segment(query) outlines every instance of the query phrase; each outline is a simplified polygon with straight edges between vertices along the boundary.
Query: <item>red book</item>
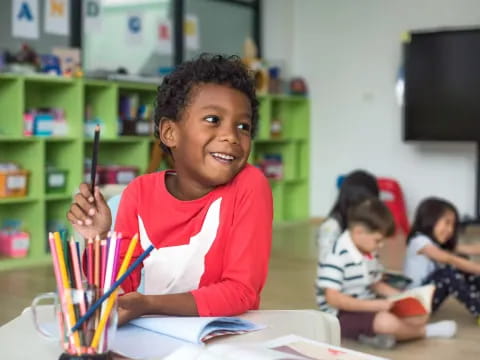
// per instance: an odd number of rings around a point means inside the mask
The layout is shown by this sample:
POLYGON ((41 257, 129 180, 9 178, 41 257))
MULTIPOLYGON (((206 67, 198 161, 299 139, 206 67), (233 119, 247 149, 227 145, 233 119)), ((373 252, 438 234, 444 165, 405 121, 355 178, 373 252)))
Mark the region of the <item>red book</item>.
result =
POLYGON ((400 317, 408 317, 412 316, 425 315, 430 313, 431 309, 433 294, 435 289, 434 285, 427 285, 420 287, 411 289, 389 298, 389 299, 395 301, 390 311, 394 314, 400 317))

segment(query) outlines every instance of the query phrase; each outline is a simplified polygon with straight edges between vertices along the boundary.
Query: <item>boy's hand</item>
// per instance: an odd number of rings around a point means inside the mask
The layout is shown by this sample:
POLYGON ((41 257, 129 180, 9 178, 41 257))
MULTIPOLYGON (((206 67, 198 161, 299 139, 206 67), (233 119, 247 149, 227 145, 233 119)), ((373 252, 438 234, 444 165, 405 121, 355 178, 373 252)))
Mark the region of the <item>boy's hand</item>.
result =
POLYGON ((144 315, 145 309, 145 295, 141 294, 137 292, 131 292, 119 297, 118 300, 118 325, 120 326, 128 322, 133 319, 137 318, 144 315))
POLYGON ((94 238, 98 235, 104 238, 110 229, 112 220, 110 210, 105 200, 98 187, 95 187, 95 195, 91 194, 89 185, 82 183, 79 188, 79 192, 75 195, 74 200, 67 214, 67 218, 71 223, 74 229, 84 237, 85 239, 94 238))
POLYGON ((373 300, 374 303, 377 311, 389 311, 393 305, 393 303, 391 300, 385 299, 379 299, 377 300, 373 300))

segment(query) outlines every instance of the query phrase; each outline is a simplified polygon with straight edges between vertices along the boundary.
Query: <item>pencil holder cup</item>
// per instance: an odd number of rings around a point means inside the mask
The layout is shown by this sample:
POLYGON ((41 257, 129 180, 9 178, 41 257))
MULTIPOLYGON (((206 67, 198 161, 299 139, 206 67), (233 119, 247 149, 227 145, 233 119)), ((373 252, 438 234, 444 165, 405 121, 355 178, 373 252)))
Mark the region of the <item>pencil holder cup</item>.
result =
POLYGON ((59 360, 103 360, 110 359, 109 347, 112 343, 116 332, 117 324, 117 313, 116 298, 112 298, 110 307, 107 300, 83 323, 77 331, 71 332, 72 328, 101 296, 103 292, 93 289, 85 290, 65 288, 61 295, 52 292, 40 294, 34 298, 31 307, 34 325, 37 331, 46 338, 59 340, 63 350, 59 360), (40 304, 48 300, 53 301, 53 306, 44 306, 40 304))

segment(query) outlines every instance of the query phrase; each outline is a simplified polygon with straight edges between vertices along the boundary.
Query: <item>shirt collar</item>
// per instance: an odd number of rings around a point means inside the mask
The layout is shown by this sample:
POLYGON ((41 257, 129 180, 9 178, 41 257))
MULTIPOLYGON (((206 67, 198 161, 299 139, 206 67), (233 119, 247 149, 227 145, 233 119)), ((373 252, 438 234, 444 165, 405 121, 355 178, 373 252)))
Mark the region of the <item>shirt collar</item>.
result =
POLYGON ((343 234, 341 236, 339 240, 342 245, 349 253, 353 259, 355 263, 357 263, 362 262, 364 258, 363 255, 358 249, 353 242, 351 238, 349 230, 345 230, 343 234))

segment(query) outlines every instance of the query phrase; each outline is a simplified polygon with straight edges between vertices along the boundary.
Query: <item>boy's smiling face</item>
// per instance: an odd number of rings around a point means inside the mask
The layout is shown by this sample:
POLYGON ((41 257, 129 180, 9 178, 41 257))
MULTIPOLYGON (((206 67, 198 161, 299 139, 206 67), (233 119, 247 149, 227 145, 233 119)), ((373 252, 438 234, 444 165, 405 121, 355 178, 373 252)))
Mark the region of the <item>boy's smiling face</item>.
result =
POLYGON ((188 101, 179 121, 163 121, 160 131, 160 136, 162 140, 172 151, 177 174, 175 182, 170 184, 169 190, 176 196, 185 200, 197 198, 204 195, 220 185, 226 184, 236 176, 246 164, 251 149, 251 105, 247 96, 240 91, 224 85, 208 83, 199 85, 191 89, 188 101))

